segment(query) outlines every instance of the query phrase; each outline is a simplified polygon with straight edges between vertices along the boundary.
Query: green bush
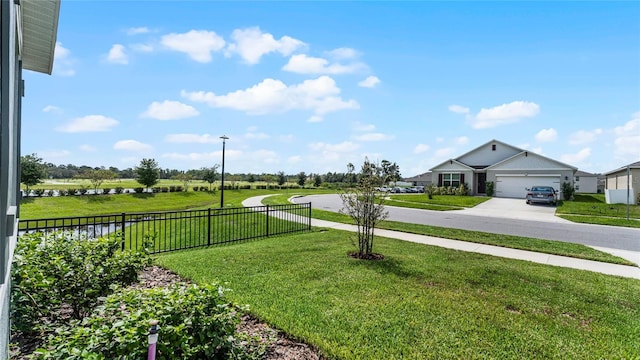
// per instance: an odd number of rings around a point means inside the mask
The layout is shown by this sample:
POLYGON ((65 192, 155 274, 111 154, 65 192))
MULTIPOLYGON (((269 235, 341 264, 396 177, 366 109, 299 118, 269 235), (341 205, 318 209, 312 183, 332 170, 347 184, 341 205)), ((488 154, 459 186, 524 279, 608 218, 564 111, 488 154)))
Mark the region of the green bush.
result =
POLYGON ((213 285, 203 286, 178 284, 166 289, 132 290, 121 290, 106 298, 103 304, 96 308, 90 316, 61 329, 34 353, 36 359, 144 359, 147 354, 147 337, 150 319, 159 320, 159 333, 157 345, 157 359, 239 359, 248 357, 246 343, 241 341, 235 333, 235 329, 240 320, 238 311, 228 304, 224 295, 226 289, 213 285))
POLYGON ((69 195, 68 190, 66 189, 62 189, 58 190, 58 195, 61 196, 65 196, 69 195))
POLYGON ((107 195, 111 192, 111 188, 106 187, 102 189, 102 193, 103 195, 107 195))
POLYGON ((124 190, 124 188, 119 186, 115 188, 115 193, 118 194, 122 194, 124 190))
POLYGON ((487 181, 486 184, 486 195, 490 197, 494 196, 495 194, 494 182, 490 181, 487 181))
POLYGON ((561 186, 562 191, 564 199, 565 200, 572 200, 575 192, 575 188, 574 187, 571 183, 567 182, 563 182, 561 186))
POLYGON ((99 298, 111 294, 110 285, 115 284, 125 285, 137 281, 138 272, 150 263, 150 257, 145 253, 139 252, 121 251, 121 238, 115 235, 108 238, 88 239, 68 233, 59 232, 45 235, 39 233, 22 235, 16 247, 12 272, 11 315, 14 329, 23 332, 37 332, 41 326, 53 326, 63 320, 59 318, 58 313, 62 307, 70 309, 72 318, 80 319, 95 306, 99 298))
POLYGON ((33 190, 34 193, 37 197, 41 197, 45 194, 45 190, 43 189, 37 189, 33 190))
POLYGON ((74 188, 69 188, 68 190, 67 188, 68 195, 76 195, 78 193, 78 189, 74 188))
POLYGON ((152 192, 153 193, 159 193, 161 191, 160 187, 153 187, 151 188, 152 192))
POLYGON ((88 192, 88 188, 83 186, 84 187, 79 188, 78 192, 80 195, 84 195, 88 192))
POLYGON ((143 193, 144 189, 143 187, 135 187, 134 190, 134 192, 140 194, 138 193, 143 193))

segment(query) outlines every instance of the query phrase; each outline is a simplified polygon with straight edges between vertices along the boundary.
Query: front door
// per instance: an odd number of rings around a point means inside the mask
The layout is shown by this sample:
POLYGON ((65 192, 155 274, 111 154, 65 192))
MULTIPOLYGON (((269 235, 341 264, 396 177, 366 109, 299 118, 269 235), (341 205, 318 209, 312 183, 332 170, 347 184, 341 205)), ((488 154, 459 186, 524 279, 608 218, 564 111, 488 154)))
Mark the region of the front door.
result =
POLYGON ((486 192, 486 173, 478 173, 477 176, 477 194, 485 194, 486 192))

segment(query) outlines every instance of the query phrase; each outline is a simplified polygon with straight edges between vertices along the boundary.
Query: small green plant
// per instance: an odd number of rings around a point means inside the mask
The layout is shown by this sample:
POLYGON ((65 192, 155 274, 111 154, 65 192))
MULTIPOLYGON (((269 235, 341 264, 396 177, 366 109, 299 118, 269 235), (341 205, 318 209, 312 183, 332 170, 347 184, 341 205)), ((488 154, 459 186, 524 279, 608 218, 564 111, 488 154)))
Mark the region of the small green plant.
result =
POLYGON ((572 200, 574 196, 575 190, 574 186, 571 183, 567 182, 563 182, 561 187, 564 199, 565 200, 572 200))
POLYGON ((160 329, 157 346, 157 359, 244 359, 257 354, 246 354, 243 350, 257 347, 247 347, 242 336, 236 333, 236 326, 239 322, 239 312, 225 301, 225 289, 217 285, 208 285, 204 286, 177 284, 165 289, 136 290, 128 289, 118 291, 104 300, 103 304, 96 308, 91 315, 81 322, 77 321, 61 329, 34 353, 36 359, 139 359, 146 358, 148 325, 151 319, 158 320, 160 329))
POLYGON ((144 188, 140 187, 135 187, 134 190, 135 193, 139 194, 143 192, 144 190, 144 188))
POLYGON ((102 189, 102 193, 103 195, 107 195, 111 192, 111 188, 106 187, 102 189))
POLYGON ((88 192, 88 188, 83 186, 78 190, 78 191, 80 195, 84 195, 88 192))
POLYGON ((427 194, 428 198, 429 199, 433 199, 433 195, 435 195, 437 191, 437 186, 433 184, 430 184, 425 187, 425 193, 427 194))
POLYGON ((88 239, 69 233, 59 232, 45 235, 39 233, 20 236, 15 253, 12 273, 11 316, 14 329, 24 332, 37 332, 40 326, 51 326, 61 320, 56 314, 64 306, 70 308, 72 318, 80 319, 95 306, 99 298, 111 294, 111 284, 129 284, 137 281, 138 272, 150 263, 150 257, 144 252, 120 251, 121 239, 118 233, 108 238, 88 239))
POLYGON ((71 188, 67 189, 67 194, 71 196, 76 195, 78 193, 78 189, 74 188, 71 188))
POLYGON ((43 189, 37 189, 33 190, 34 193, 37 197, 41 197, 45 194, 45 190, 43 189))
POLYGON ((122 194, 124 190, 124 188, 119 186, 115 188, 115 193, 118 194, 122 194))
POLYGON ((494 196, 495 194, 495 183, 492 181, 487 181, 486 184, 486 195, 490 197, 494 196))

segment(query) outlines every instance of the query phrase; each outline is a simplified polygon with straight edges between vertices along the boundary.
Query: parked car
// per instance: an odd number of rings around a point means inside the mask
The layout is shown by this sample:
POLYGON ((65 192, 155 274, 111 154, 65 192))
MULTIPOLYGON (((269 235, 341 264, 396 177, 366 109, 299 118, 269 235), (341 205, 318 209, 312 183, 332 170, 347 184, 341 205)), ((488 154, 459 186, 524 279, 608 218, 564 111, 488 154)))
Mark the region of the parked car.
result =
POLYGON ((557 194, 554 188, 549 186, 534 186, 528 190, 526 198, 526 204, 537 203, 542 203, 551 204, 555 206, 557 203, 557 194))
POLYGON ((398 187, 394 187, 391 191, 393 193, 406 193, 405 188, 398 187))

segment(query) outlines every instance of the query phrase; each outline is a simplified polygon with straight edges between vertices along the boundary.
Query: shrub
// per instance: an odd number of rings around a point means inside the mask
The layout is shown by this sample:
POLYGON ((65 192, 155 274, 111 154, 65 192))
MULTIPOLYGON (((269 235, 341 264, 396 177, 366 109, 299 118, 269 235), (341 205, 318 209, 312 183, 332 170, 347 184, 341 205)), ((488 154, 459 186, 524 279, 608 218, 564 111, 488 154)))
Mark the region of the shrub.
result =
POLYGON ((111 192, 111 188, 104 188, 102 189, 102 193, 103 195, 107 195, 111 192))
POLYGON ((62 189, 58 190, 58 195, 61 196, 65 196, 69 195, 68 190, 66 189, 62 189))
POLYGON ((37 189, 33 190, 34 194, 38 197, 42 197, 44 195, 45 191, 44 189, 37 189))
POLYGON ((208 188, 204 186, 200 186, 200 191, 205 192, 210 190, 208 188))
POLYGON ((199 189, 199 187, 198 186, 194 186, 192 187, 193 191, 198 191, 199 189))
POLYGON ((80 187, 78 191, 80 195, 85 195, 88 191, 89 190, 85 187, 80 187))
POLYGON ((144 189, 143 187, 135 187, 134 190, 134 192, 140 194, 138 193, 143 193, 144 189))
POLYGON ((572 200, 575 192, 575 188, 574 187, 571 183, 567 182, 563 182, 561 186, 561 188, 564 198, 564 200, 572 200))
POLYGON ((151 188, 152 192, 153 193, 159 193, 161 191, 160 187, 153 187, 151 188))
POLYGON ((122 194, 124 190, 124 188, 119 186, 115 188, 115 193, 118 194, 122 194))
POLYGON ((39 233, 22 235, 18 241, 12 271, 12 282, 11 305, 12 326, 17 330, 24 332, 37 332, 41 326, 52 326, 62 321, 58 313, 63 305, 71 309, 73 318, 80 319, 90 311, 100 297, 108 295, 112 284, 129 284, 137 281, 137 273, 150 263, 150 258, 146 253, 125 251, 120 251, 121 237, 114 235, 108 238, 88 239, 69 233, 59 232, 46 235, 39 233))
POLYGON ((46 195, 50 197, 53 197, 54 195, 54 190, 48 190, 47 192, 46 190, 46 195))
POLYGON ((183 192, 183 186, 175 186, 175 192, 183 192))
POLYGON ((167 187, 161 187, 161 192, 165 193, 169 192, 169 188, 167 187))
POLYGON ((78 190, 74 188, 70 188, 66 191, 68 191, 68 195, 76 195, 78 192, 78 190))
POLYGON ((490 197, 494 196, 495 194, 494 182, 490 181, 487 181, 486 184, 486 195, 490 197))
POLYGON ((200 286, 194 285, 177 284, 165 289, 133 290, 121 290, 110 296, 88 317, 65 328, 49 339, 44 348, 36 351, 36 359, 141 359, 146 358, 147 346, 148 323, 152 319, 159 321, 159 332, 157 346, 157 359, 233 359, 246 358, 250 355, 259 357, 263 354, 242 354, 241 343, 236 339, 235 328, 239 321, 239 313, 226 302, 224 294, 226 289, 213 285, 200 286))
POLYGON ((176 186, 172 186, 174 185, 170 186, 169 187, 169 192, 176 192, 176 186))
POLYGON ((434 184, 430 184, 425 187, 425 193, 427 194, 428 198, 429 199, 433 199, 433 195, 435 195, 437 191, 437 186, 434 185, 434 184))

